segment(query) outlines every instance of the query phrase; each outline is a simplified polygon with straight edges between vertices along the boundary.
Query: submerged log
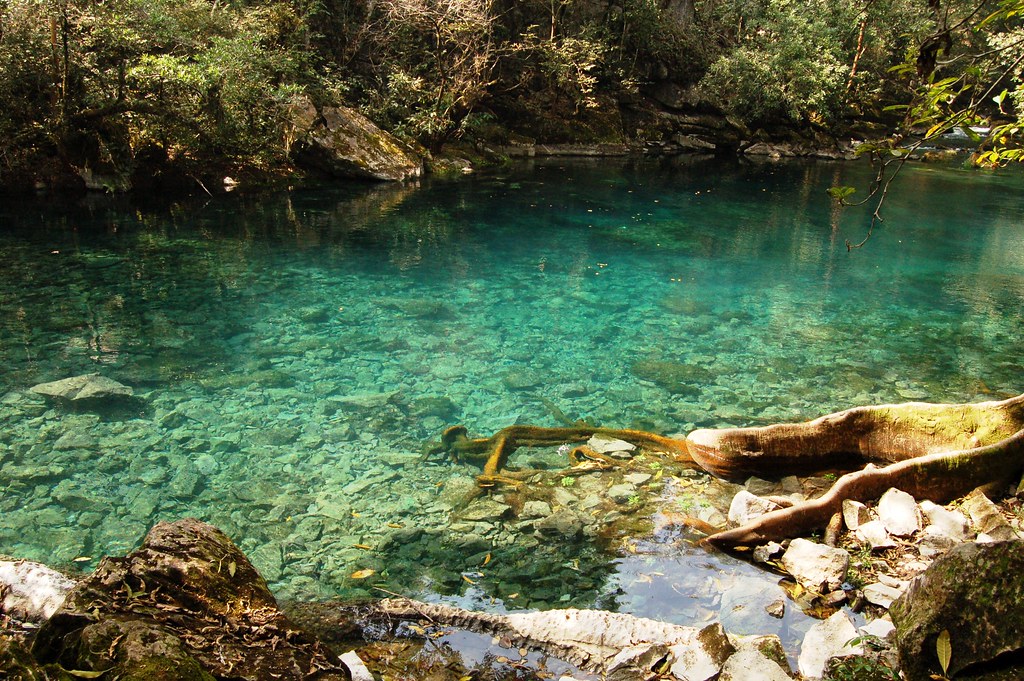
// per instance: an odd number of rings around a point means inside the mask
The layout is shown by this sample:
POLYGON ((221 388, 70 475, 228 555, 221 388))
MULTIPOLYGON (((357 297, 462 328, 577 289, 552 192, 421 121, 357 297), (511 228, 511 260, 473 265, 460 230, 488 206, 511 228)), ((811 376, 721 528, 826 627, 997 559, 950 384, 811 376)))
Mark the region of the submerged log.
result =
POLYGON ((583 441, 595 434, 608 435, 669 456, 678 462, 690 463, 718 477, 736 480, 752 475, 769 478, 794 473, 808 474, 830 469, 863 469, 843 475, 824 496, 769 513, 746 525, 707 537, 711 544, 726 548, 793 537, 825 526, 846 499, 869 502, 893 486, 918 498, 944 503, 984 484, 1008 483, 1024 469, 1024 394, 1004 400, 970 404, 910 403, 856 407, 801 423, 749 428, 699 429, 681 440, 643 431, 589 427, 549 428, 520 425, 505 428, 489 438, 470 439, 462 425, 448 429, 434 451, 442 451, 457 459, 484 460, 483 474, 477 478, 482 487, 510 481, 502 471, 513 451, 520 446, 547 446, 583 441))

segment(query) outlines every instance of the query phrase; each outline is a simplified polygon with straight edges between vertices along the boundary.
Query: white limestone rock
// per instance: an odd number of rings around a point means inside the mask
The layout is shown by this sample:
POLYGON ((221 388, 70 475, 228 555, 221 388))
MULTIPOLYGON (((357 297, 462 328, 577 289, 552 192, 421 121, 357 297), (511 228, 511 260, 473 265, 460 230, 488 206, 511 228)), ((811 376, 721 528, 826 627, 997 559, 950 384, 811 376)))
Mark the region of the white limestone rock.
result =
POLYGON ((861 634, 870 636, 874 636, 880 639, 887 639, 895 630, 895 626, 886 613, 886 616, 875 619, 860 628, 861 634))
POLYGON ((860 526, 854 531, 859 540, 870 545, 872 549, 890 548, 896 545, 888 533, 882 521, 878 520, 874 520, 860 526))
POLYGON ((864 586, 863 592, 865 599, 869 602, 884 608, 888 608, 894 600, 900 596, 903 590, 877 582, 864 586))
POLYGON ((728 513, 728 520, 731 525, 738 526, 744 525, 763 515, 779 508, 778 504, 766 499, 756 496, 745 490, 740 490, 733 498, 728 513))
POLYGON ((741 650, 729 657, 722 669, 719 681, 791 681, 791 677, 786 672, 777 662, 768 658, 755 648, 741 650))
POLYGON ((71 588, 75 586, 76 582, 62 574, 44 565, 28 561, 0 561, 0 594, 3 598, 1 605, 3 613, 17 620, 36 623, 45 621, 60 607, 71 588))
POLYGON ((865 504, 851 499, 847 499, 842 502, 842 513, 844 522, 848 530, 853 531, 870 520, 870 514, 868 509, 865 504))
POLYGON ((826 593, 837 589, 845 580, 850 560, 848 552, 839 548, 834 548, 799 538, 793 540, 781 560, 782 565, 799 583, 813 592, 826 593))
POLYGON ((827 619, 816 623, 809 629, 803 640, 798 661, 799 672, 805 679, 816 679, 821 678, 827 662, 831 657, 858 654, 863 652, 861 646, 851 646, 847 643, 858 636, 857 630, 847 614, 840 610, 827 619))
POLYGON ((339 657, 351 672, 352 681, 374 681, 374 677, 365 664, 359 657, 355 651, 349 651, 339 657))
POLYGON ((921 511, 928 520, 929 524, 925 529, 931 528, 933 533, 944 535, 957 542, 967 541, 970 529, 967 519, 960 511, 949 510, 928 500, 924 500, 920 504, 921 511))
POLYGON ((601 454, 613 455, 619 453, 631 453, 636 450, 636 446, 622 440, 600 435, 594 435, 588 440, 587 445, 595 451, 601 454))
POLYGON ((877 507, 877 511, 879 518, 889 533, 896 536, 903 537, 910 536, 921 529, 921 523, 918 506, 914 497, 907 493, 891 487, 879 500, 877 507))
POLYGON ((669 650, 673 660, 670 673, 682 681, 709 681, 719 675, 725 662, 736 651, 720 623, 715 623, 702 629, 693 639, 670 646, 669 650))
POLYGON ((917 547, 921 556, 928 558, 943 554, 961 542, 955 540, 934 525, 929 525, 925 529, 917 543, 917 547))

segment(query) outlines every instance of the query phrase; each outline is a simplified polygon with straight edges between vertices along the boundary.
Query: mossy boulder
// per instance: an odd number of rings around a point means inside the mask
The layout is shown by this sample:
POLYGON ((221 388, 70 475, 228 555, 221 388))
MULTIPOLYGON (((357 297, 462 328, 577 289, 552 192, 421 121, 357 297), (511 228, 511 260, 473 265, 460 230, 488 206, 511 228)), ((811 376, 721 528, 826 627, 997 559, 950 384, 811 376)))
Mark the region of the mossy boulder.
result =
POLYGON ((44 663, 59 663, 63 668, 91 672, 112 672, 110 678, 207 680, 213 678, 254 679, 305 679, 315 669, 319 680, 343 681, 351 678, 346 666, 317 640, 294 627, 279 609, 264 580, 241 551, 221 531, 193 518, 159 524, 149 532, 141 548, 123 558, 103 558, 95 572, 72 590, 62 606, 40 630, 33 644, 34 657, 44 663))
POLYGON ((407 146, 389 133, 382 130, 357 111, 342 106, 325 106, 317 108, 309 98, 299 98, 289 108, 293 136, 296 140, 296 158, 302 164, 334 176, 350 178, 387 181, 400 181, 421 176, 423 169, 422 159, 407 146))
POLYGON ((936 650, 936 642, 942 631, 949 631, 951 653, 947 676, 958 677, 978 665, 985 665, 989 672, 1005 663, 1014 667, 1012 678, 1024 678, 1020 652, 1024 650, 1024 541, 1007 541, 985 544, 968 543, 958 546, 933 563, 890 607, 890 614, 896 627, 895 640, 903 670, 908 681, 923 681, 942 673, 936 650))

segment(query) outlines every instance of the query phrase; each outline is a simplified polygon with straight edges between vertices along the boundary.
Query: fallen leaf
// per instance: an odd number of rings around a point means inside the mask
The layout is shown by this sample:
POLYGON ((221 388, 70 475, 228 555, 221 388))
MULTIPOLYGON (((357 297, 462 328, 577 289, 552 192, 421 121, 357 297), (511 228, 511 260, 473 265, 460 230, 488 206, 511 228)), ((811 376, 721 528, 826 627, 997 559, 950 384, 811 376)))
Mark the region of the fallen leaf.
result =
POLYGON ((351 574, 349 578, 356 579, 364 579, 373 575, 376 574, 376 570, 372 569, 361 569, 351 574))
POLYGON ((491 562, 492 557, 492 553, 487 553, 481 565, 481 566, 485 566, 490 562, 491 562))
POLYGON ((463 574, 462 579, 470 584, 476 584, 476 582, 467 576, 463 574))
POLYGON ((404 526, 404 524, 395 522, 390 522, 386 524, 388 527, 397 529, 405 527, 404 526))
POLYGON ((372 550, 373 547, 369 545, 363 544, 353 544, 352 546, 355 548, 365 550, 372 550))

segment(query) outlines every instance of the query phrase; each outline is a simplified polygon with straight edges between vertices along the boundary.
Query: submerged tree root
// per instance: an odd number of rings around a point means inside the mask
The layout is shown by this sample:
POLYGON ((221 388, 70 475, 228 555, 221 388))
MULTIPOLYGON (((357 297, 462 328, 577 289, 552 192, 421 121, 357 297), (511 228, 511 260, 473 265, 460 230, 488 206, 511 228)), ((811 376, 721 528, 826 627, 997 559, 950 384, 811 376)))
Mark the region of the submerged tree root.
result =
MULTIPOLYGON (((477 482, 486 487, 516 479, 502 470, 517 447, 546 446, 583 442, 595 434, 620 439, 649 451, 665 453, 677 462, 692 464, 718 477, 736 480, 753 475, 770 478, 792 473, 810 474, 827 469, 864 467, 842 476, 824 496, 766 514, 750 524, 711 535, 705 541, 725 549, 796 536, 825 526, 847 499, 869 502, 894 486, 920 498, 943 503, 988 483, 1007 483, 1024 468, 1024 394, 1007 400, 970 404, 911 403, 858 407, 797 424, 779 424, 754 428, 700 429, 681 440, 637 430, 620 430, 583 426, 556 428, 516 425, 501 430, 489 438, 470 439, 464 426, 450 427, 430 453, 443 452, 454 458, 485 462, 477 482)), ((587 447, 577 447, 571 456, 574 463, 584 458, 611 465, 587 447)))

